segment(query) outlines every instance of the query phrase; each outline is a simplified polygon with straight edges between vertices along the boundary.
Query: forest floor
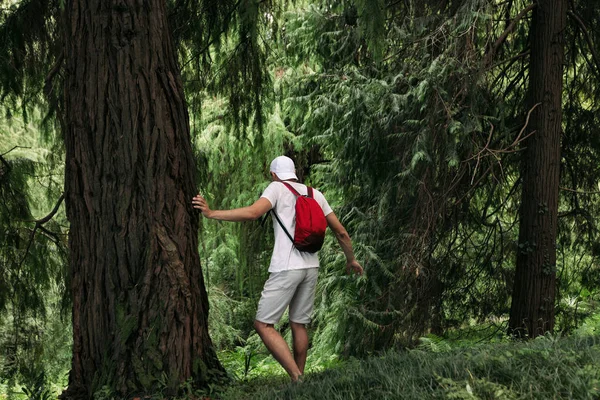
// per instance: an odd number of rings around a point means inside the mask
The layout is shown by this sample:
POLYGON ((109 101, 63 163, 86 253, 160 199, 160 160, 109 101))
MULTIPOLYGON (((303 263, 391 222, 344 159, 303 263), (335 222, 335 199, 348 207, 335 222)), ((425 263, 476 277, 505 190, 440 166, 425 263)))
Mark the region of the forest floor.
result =
POLYGON ((304 383, 292 385, 284 375, 263 375, 247 380, 238 381, 216 393, 212 393, 208 398, 225 400, 256 399, 337 399, 341 400, 362 399, 593 399, 600 399, 600 318, 592 325, 588 325, 568 337, 546 336, 527 342, 508 342, 459 345, 437 340, 426 341, 417 349, 388 353, 363 359, 350 359, 318 372, 307 372, 304 383))
MULTIPOLYGON (((219 357, 232 378, 226 385, 212 387, 210 391, 198 392, 190 388, 178 399, 203 400, 317 399, 321 400, 442 399, 545 399, 600 399, 600 314, 596 314, 568 336, 549 335, 525 342, 512 340, 500 333, 492 337, 479 330, 475 337, 466 335, 463 330, 446 338, 432 336, 421 338, 421 344, 415 349, 389 352, 360 359, 354 358, 340 359, 336 356, 310 352, 304 383, 292 384, 282 368, 267 354, 241 348, 236 352, 222 352, 219 357)), ((0 399, 49 399, 56 398, 45 391, 42 395, 13 393, 12 397, 7 395, 0 378, 0 399)), ((95 400, 116 399, 109 394, 96 393, 95 400)), ((151 399, 164 399, 160 393, 156 393, 151 399)))

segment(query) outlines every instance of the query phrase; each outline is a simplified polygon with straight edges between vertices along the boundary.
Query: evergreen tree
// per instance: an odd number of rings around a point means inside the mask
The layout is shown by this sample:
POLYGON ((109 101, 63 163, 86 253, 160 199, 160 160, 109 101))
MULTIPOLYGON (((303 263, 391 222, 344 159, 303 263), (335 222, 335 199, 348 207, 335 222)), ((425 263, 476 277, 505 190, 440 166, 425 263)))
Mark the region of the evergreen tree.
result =
POLYGON ((522 199, 520 211, 520 223, 515 282, 513 290, 509 326, 517 336, 535 337, 554 330, 555 310, 556 263, 556 247, 561 151, 563 79, 567 6, 566 0, 537 1, 533 13, 531 33, 531 59, 529 69, 529 100, 532 110, 529 128, 532 133, 525 143, 526 149, 523 154, 522 199))
MULTIPOLYGON (((34 106, 44 105, 49 123, 55 115, 63 131, 65 147, 65 199, 70 226, 70 279, 73 307, 73 358, 68 390, 62 396, 66 398, 89 397, 102 387, 122 396, 165 389, 165 394, 175 393, 183 382, 190 380, 194 386, 204 387, 223 373, 207 331, 208 303, 198 257, 197 216, 189 205, 196 190, 195 165, 191 147, 188 114, 177 57, 210 65, 210 55, 219 54, 220 36, 231 31, 238 32, 237 40, 230 41, 240 59, 260 60, 256 25, 267 4, 259 1, 157 1, 143 5, 132 1, 105 2, 28 0, 3 10, 2 34, 8 56, 1 61, 3 98, 11 111, 21 108, 25 118, 34 106)), ((246 107, 242 100, 249 96, 259 101, 263 82, 261 62, 229 63, 228 88, 221 88, 232 98, 233 121, 248 121, 258 103, 246 107)))
MULTIPOLYGON (((296 81, 286 103, 290 130, 304 135, 307 144, 318 145, 327 164, 318 168, 348 205, 345 211, 358 248, 367 260, 365 285, 340 297, 339 306, 323 307, 324 331, 331 332, 336 320, 340 331, 330 336, 339 350, 340 337, 349 352, 360 352, 359 339, 366 350, 408 343, 427 332, 441 333, 471 317, 481 322, 509 313, 515 276, 514 261, 519 251, 517 216, 525 177, 520 169, 524 141, 532 137, 528 83, 530 63, 529 17, 535 5, 522 1, 380 2, 340 2, 331 2, 328 8, 311 7, 286 26, 284 41, 296 68, 289 78, 296 81), (347 312, 349 301, 357 307, 347 312)), ((562 79, 568 79, 569 154, 555 162, 567 163, 573 172, 560 184, 570 189, 561 191, 559 241, 563 257, 557 270, 570 279, 561 281, 561 296, 573 295, 584 287, 594 292, 592 281, 582 271, 596 271, 593 238, 598 237, 593 219, 586 218, 586 209, 597 209, 592 180, 597 168, 587 161, 598 148, 582 130, 597 131, 589 119, 597 108, 597 84, 594 29, 585 25, 597 26, 597 7, 581 3, 572 11, 573 23, 565 27, 570 58, 562 79), (585 261, 575 268, 564 256, 576 252, 585 261)), ((331 276, 323 293, 329 305, 339 304, 333 294, 348 288, 345 281, 331 276)))
POLYGON ((65 195, 70 227, 69 243, 72 271, 74 345, 69 387, 63 398, 86 398, 106 384, 123 396, 157 390, 164 372, 167 377, 167 387, 173 393, 182 382, 192 378, 196 386, 205 386, 210 379, 222 371, 208 335, 208 302, 200 267, 197 238, 198 218, 191 208, 190 200, 196 192, 187 107, 167 18, 166 2, 160 0, 141 5, 135 2, 75 1, 65 3, 65 136, 66 158, 65 195))

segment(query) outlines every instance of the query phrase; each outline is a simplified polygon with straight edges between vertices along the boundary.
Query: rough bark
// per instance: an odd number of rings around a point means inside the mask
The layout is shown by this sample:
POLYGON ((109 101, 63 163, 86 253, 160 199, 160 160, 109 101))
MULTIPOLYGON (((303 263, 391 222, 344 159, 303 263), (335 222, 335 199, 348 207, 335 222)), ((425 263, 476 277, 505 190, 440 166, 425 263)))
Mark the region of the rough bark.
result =
POLYGON ((201 271, 197 246, 198 217, 190 205, 195 191, 194 165, 189 132, 189 120, 176 58, 168 27, 165 0, 68 0, 65 5, 65 84, 66 204, 70 227, 69 237, 73 303, 73 356, 68 388, 62 398, 89 398, 97 389, 107 386, 123 397, 163 390, 164 395, 175 391, 183 381, 192 379, 197 386, 204 386, 213 374, 222 371, 207 331, 208 301, 201 271))
POLYGON ((530 129, 536 132, 527 139, 523 162, 523 179, 522 202, 520 212, 520 227, 516 270, 509 324, 510 331, 520 337, 534 337, 554 329, 556 266, 556 240, 559 186, 562 110, 561 104, 564 54, 564 33, 566 22, 567 5, 565 0, 539 0, 534 10, 531 32, 531 53, 529 98, 531 107, 540 104, 531 114, 530 129))

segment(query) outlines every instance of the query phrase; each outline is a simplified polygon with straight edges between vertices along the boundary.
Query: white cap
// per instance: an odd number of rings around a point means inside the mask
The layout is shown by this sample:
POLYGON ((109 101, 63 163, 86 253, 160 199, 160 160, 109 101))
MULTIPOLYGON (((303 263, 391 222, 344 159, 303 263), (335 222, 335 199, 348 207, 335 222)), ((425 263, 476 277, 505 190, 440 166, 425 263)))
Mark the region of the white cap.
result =
POLYGON ((295 166, 293 161, 291 158, 284 156, 279 156, 274 159, 271 163, 270 167, 270 171, 276 174, 280 180, 297 179, 295 172, 295 166))

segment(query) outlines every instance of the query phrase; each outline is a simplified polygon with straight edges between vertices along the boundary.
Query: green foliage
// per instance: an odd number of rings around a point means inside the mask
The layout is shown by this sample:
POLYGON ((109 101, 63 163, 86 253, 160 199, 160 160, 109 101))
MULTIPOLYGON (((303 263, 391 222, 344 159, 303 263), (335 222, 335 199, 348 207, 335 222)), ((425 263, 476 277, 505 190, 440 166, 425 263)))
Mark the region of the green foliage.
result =
POLYGON ((61 34, 60 16, 60 2, 53 0, 24 0, 22 1, 4 1, 0 10, 0 40, 3 56, 0 60, 0 102, 4 107, 5 115, 8 119, 19 112, 24 122, 28 122, 32 113, 36 113, 42 107, 46 109, 46 118, 43 124, 51 129, 52 119, 59 104, 62 91, 57 89, 61 83, 56 78, 57 67, 62 61, 60 41, 58 40, 61 34))
MULTIPOLYGON (((507 146, 515 129, 507 126, 500 108, 502 101, 489 92, 486 80, 482 77, 478 42, 488 40, 482 32, 491 25, 493 9, 488 2, 466 1, 451 15, 425 8, 417 10, 412 20, 390 9, 386 25, 374 5, 357 23, 386 28, 380 41, 388 51, 380 62, 365 50, 361 27, 348 24, 346 3, 336 3, 324 11, 314 7, 289 15, 291 28, 285 34, 291 38, 286 61, 292 63, 293 72, 288 73, 283 110, 288 115, 290 130, 300 133, 301 142, 318 147, 328 164, 315 168, 311 180, 325 183, 323 187, 332 198, 341 200, 340 213, 349 227, 360 259, 366 262, 367 280, 361 284, 360 295, 348 304, 349 312, 332 307, 330 320, 338 317, 340 326, 350 326, 355 346, 350 352, 356 354, 393 345, 409 345, 428 328, 440 330, 451 323, 452 314, 464 312, 481 317, 504 312, 507 302, 504 259, 512 255, 509 246, 514 236, 510 218, 504 221, 504 204, 495 205, 511 193, 510 184, 497 174, 513 172, 495 157, 478 157, 492 130, 497 147, 507 146), (501 207, 501 219, 488 218, 482 207, 501 207), (482 285, 472 283, 473 272, 477 274, 482 285)), ((323 258, 324 264, 333 260, 326 252, 323 258)))
MULTIPOLYGON (((491 48, 495 40, 502 35, 510 21, 528 4, 520 2, 469 1, 453 2, 388 2, 383 12, 380 2, 331 2, 321 8, 312 4, 288 11, 282 41, 286 52, 277 60, 282 82, 275 85, 282 92, 282 111, 288 130, 296 134, 300 146, 317 148, 324 163, 312 167, 310 179, 324 189, 342 217, 367 268, 367 276, 350 297, 339 287, 329 285, 326 305, 331 314, 320 313, 315 323, 323 322, 324 337, 335 331, 354 346, 342 346, 333 339, 326 342, 353 355, 393 346, 414 345, 416 339, 428 330, 438 334, 471 318, 481 322, 508 313, 514 261, 518 250, 516 225, 520 200, 520 151, 526 117, 528 23, 519 23, 505 42, 491 48)), ((594 208, 598 197, 564 190, 559 236, 566 247, 558 247, 564 256, 557 266, 562 279, 559 297, 579 298, 579 292, 588 294, 591 307, 567 307, 559 300, 559 328, 565 332, 574 328, 594 306, 598 290, 592 288, 597 265, 591 245, 597 234, 585 210, 594 208)), ((587 110, 595 105, 595 83, 584 89, 579 83, 593 82, 580 45, 572 49, 573 68, 585 73, 566 72, 577 82, 565 92, 577 90, 579 102, 564 104, 574 112, 567 118, 575 128, 587 110)), ((322 264, 335 263, 335 245, 323 250, 322 264)), ((343 265, 339 260, 335 268, 327 269, 325 281, 343 265)), ((567 187, 582 187, 582 181, 564 180, 567 187)), ((596 23, 596 11, 589 10, 592 25, 596 23)), ((586 174, 596 167, 577 169, 586 174)), ((594 152, 592 145, 582 152, 594 152)), ((584 191, 596 191, 586 184, 584 191)), ((574 155, 571 164, 581 159, 574 155)))
POLYGON ((586 320, 575 332, 575 334, 580 335, 597 335, 600 331, 600 314, 596 313, 588 318, 586 320))
POLYGON ((418 347, 423 350, 424 350, 436 353, 445 352, 450 350, 451 346, 444 338, 431 334, 430 335, 420 338, 420 343, 418 347))
MULTIPOLYGON (((519 148, 527 111, 524 107, 527 58, 519 55, 527 49, 528 23, 520 23, 504 44, 492 52, 489 45, 504 32, 508 23, 528 4, 469 0, 445 3, 422 1, 377 3, 337 1, 322 5, 300 1, 280 14, 274 11, 268 59, 263 60, 271 71, 275 96, 262 101, 273 102, 264 133, 252 130, 240 137, 227 112, 232 96, 216 97, 212 88, 193 92, 191 98, 202 106, 202 113, 193 113, 193 129, 203 177, 201 187, 216 209, 251 205, 265 186, 269 159, 283 152, 295 158, 305 179, 324 191, 353 238, 357 255, 367 268, 366 277, 356 280, 343 276, 344 259, 331 237, 321 253, 322 266, 316 306, 313 347, 322 353, 365 354, 394 346, 414 346, 424 333, 442 334, 452 328, 498 320, 508 313, 514 261, 518 250, 516 226, 520 192, 519 148)), ((231 330, 214 331, 225 348, 241 344, 250 337, 253 308, 265 278, 270 248, 270 229, 251 223, 238 225, 208 222, 204 226, 202 249, 206 281, 237 302, 231 315, 219 308, 219 321, 231 320, 231 330)), ((571 331, 597 307, 596 258, 590 253, 596 234, 590 219, 578 211, 570 215, 566 207, 560 231, 562 259, 558 265, 561 283, 558 324, 562 332, 571 331), (589 227, 585 239, 580 233, 581 227, 589 227)), ((582 86, 581 107, 592 107, 593 94, 582 86)), ((234 47, 230 38, 218 44, 221 56, 234 47)), ((574 65, 582 69, 582 54, 574 52, 574 65)), ((596 207, 594 197, 587 196, 586 207, 596 207)))
POLYGON ((242 335, 241 328, 244 324, 236 323, 235 318, 242 318, 246 320, 252 320, 251 315, 244 315, 244 311, 238 310, 245 307, 246 303, 234 300, 227 296, 223 290, 217 286, 213 286, 208 288, 210 310, 209 317, 209 324, 211 340, 217 349, 227 349, 232 348, 238 343, 242 341, 242 335))
MULTIPOLYGON (((56 161, 55 155, 47 147, 47 136, 38 131, 33 123, 27 124, 16 117, 9 121, 1 120, 3 140, 0 149, 2 167, 0 174, 0 372, 7 381, 6 392, 15 394, 24 391, 30 398, 44 398, 50 395, 55 396, 62 388, 70 359, 70 329, 64 329, 69 301, 66 291, 67 277, 65 216, 60 208, 54 218, 42 223, 35 223, 56 206, 56 199, 60 196, 62 175, 60 169, 55 169, 56 161)), ((32 113, 38 122, 41 118, 40 112, 32 113)))
POLYGON ((53 399, 62 391, 67 382, 67 375, 70 364, 72 339, 69 324, 65 324, 63 317, 58 313, 58 307, 55 305, 47 310, 46 319, 28 317, 17 324, 9 319, 3 319, 0 328, 0 344, 2 348, 0 359, 1 376, 7 381, 4 389, 0 388, 0 398, 5 395, 9 398, 30 398, 34 395, 43 398, 50 395, 53 399))
MULTIPOLYGON (((520 153, 527 115, 528 19, 523 19, 497 49, 494 44, 521 10, 530 4, 526 1, 340 0, 326 2, 169 0, 169 21, 179 54, 191 119, 193 143, 198 161, 199 188, 214 208, 242 207, 254 202, 269 182, 268 167, 271 158, 284 153, 295 158, 302 179, 322 190, 353 238, 357 257, 367 268, 362 278, 344 276, 344 258, 332 236, 322 252, 309 368, 327 368, 339 362, 337 356, 369 355, 392 348, 418 348, 361 364, 358 360, 275 395, 262 385, 283 385, 282 372, 253 332, 252 321, 269 260, 273 238, 270 224, 202 222, 200 254, 209 296, 211 336, 233 378, 250 381, 249 388, 236 386, 228 396, 314 396, 336 398, 508 398, 597 395, 597 339, 540 340, 528 345, 501 344, 484 348, 476 345, 483 340, 505 341, 503 320, 508 311, 516 254, 532 245, 518 242, 517 219, 520 197, 520 153), (451 342, 463 334, 461 348, 451 342), (262 381, 273 374, 280 378, 262 381)), ((60 1, 29 0, 11 3, 0 12, 0 36, 5 56, 0 62, 0 90, 8 119, 2 122, 0 153, 0 343, 1 393, 27 388, 29 396, 43 397, 49 381, 62 386, 68 358, 68 329, 59 334, 60 310, 67 310, 66 222, 62 210, 30 239, 34 221, 50 212, 62 190, 62 153, 47 113, 60 103, 60 1), (38 130, 45 120, 44 136, 38 130)), ((568 59, 565 75, 563 148, 557 270, 558 280, 557 327, 560 332, 598 332, 600 273, 597 218, 600 138, 598 68, 588 46, 600 42, 600 10, 594 2, 576 2, 566 36, 568 59)), ((124 345, 133 322, 123 314, 121 335, 124 345)), ((98 398, 112 398, 108 387, 96 392, 98 398)), ((289 336, 285 319, 279 328, 289 336)), ((190 387, 181 390, 200 396, 190 387)))
POLYGON ((184 0, 171 0, 170 21, 180 55, 182 70, 188 101, 191 105, 193 113, 200 113, 207 95, 222 95, 227 97, 228 101, 225 105, 228 112, 222 115, 231 127, 238 133, 245 130, 248 125, 254 124, 260 131, 268 121, 265 117, 269 104, 267 92, 272 85, 266 64, 269 39, 272 37, 272 31, 277 29, 273 17, 279 7, 271 1, 245 0, 206 0, 201 2, 184 0))
POLYGON ((380 357, 373 357, 363 361, 354 359, 340 366, 318 374, 311 375, 300 385, 284 385, 274 379, 265 382, 257 381, 234 386, 222 395, 222 399, 284 399, 291 398, 314 399, 475 399, 511 399, 526 398, 530 399, 565 398, 594 399, 600 394, 600 345, 598 336, 580 336, 565 338, 547 336, 528 343, 514 343, 492 344, 456 349, 441 353, 417 349, 405 352, 390 352, 380 357))

